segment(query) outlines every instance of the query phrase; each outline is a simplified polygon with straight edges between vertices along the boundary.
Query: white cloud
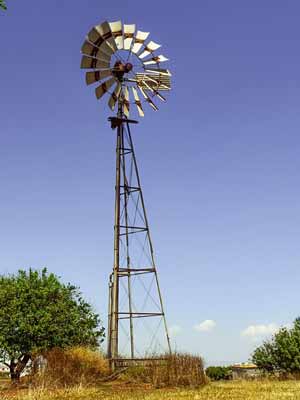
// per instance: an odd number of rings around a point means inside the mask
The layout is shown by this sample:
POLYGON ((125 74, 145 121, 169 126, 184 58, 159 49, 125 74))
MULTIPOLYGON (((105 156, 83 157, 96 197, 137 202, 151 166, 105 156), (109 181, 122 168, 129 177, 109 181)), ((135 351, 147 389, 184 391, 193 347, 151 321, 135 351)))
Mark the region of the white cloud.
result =
POLYGON ((170 336, 173 337, 177 336, 181 331, 182 330, 180 326, 176 325, 172 325, 171 327, 170 325, 169 332, 170 336))
POLYGON ((265 324, 251 325, 241 332, 241 335, 245 337, 249 337, 254 339, 258 338, 275 334, 280 329, 278 325, 274 323, 269 323, 271 324, 265 324))
POLYGON ((212 320, 206 320, 194 326, 194 328, 196 331, 203 332, 208 332, 213 330, 216 326, 216 322, 212 320))

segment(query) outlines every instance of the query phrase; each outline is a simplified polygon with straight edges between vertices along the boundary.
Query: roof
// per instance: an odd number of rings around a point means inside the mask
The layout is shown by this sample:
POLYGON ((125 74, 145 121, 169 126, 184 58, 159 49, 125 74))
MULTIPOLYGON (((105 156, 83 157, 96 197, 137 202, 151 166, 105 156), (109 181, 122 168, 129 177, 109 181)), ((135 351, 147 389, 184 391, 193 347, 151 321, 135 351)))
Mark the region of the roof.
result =
POLYGON ((252 363, 242 363, 238 364, 234 364, 232 367, 232 369, 236 368, 237 369, 257 369, 257 365, 256 365, 252 363))

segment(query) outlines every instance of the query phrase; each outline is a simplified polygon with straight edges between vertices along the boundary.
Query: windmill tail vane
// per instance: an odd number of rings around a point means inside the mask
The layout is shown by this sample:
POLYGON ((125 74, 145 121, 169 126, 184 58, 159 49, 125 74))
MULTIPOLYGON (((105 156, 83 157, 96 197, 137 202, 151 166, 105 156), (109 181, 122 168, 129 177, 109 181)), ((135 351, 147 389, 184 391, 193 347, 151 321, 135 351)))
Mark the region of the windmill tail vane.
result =
POLYGON ((101 99, 105 94, 109 94, 108 107, 117 114, 109 119, 112 129, 117 130, 116 141, 115 219, 114 224, 114 259, 113 270, 109 278, 108 343, 107 355, 111 362, 112 369, 133 362, 144 361, 155 355, 171 353, 170 341, 155 261, 153 247, 130 126, 139 123, 130 115, 144 116, 144 107, 146 102, 153 110, 158 111, 156 99, 165 102, 167 98, 160 92, 168 92, 171 88, 171 74, 169 70, 161 67, 161 63, 167 62, 168 58, 155 52, 162 46, 148 39, 150 33, 137 30, 135 24, 123 25, 121 21, 111 22, 106 21, 93 27, 88 34, 81 49, 82 55, 81 68, 91 70, 86 73, 86 85, 96 84, 95 91, 97 99, 101 99))

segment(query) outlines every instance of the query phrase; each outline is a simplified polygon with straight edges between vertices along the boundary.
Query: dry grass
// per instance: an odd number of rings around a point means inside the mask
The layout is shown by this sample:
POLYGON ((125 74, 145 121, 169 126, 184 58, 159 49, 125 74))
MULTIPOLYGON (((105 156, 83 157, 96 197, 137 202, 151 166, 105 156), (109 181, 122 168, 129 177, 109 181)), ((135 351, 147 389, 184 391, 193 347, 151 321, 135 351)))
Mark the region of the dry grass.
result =
POLYGON ((94 385, 101 381, 104 377, 109 375, 109 367, 108 362, 101 353, 92 350, 88 348, 80 347, 76 347, 66 350, 58 349, 54 349, 48 352, 45 356, 47 360, 47 365, 44 371, 33 376, 32 383, 35 387, 46 388, 54 388, 78 386, 78 385, 85 386, 94 385))
POLYGON ((186 354, 175 353, 175 354, 165 356, 163 362, 161 363, 154 360, 149 362, 145 365, 131 367, 125 372, 124 379, 130 382, 139 383, 147 383, 155 386, 156 388, 161 387, 197 387, 206 384, 207 380, 204 371, 203 362, 201 358, 199 357, 186 354))
MULTIPOLYGON (((157 390, 153 389, 143 390, 140 388, 127 388, 124 386, 104 386, 97 388, 77 388, 62 390, 43 390, 31 391, 26 394, 23 392, 15 397, 14 400, 300 400, 300 382, 296 381, 288 381, 284 382, 276 381, 255 381, 253 382, 234 381, 230 382, 224 382, 212 383, 199 389, 175 389, 171 390, 167 389, 161 389, 157 390)), ((11 397, 0 393, 1 400, 11 400, 11 397)))

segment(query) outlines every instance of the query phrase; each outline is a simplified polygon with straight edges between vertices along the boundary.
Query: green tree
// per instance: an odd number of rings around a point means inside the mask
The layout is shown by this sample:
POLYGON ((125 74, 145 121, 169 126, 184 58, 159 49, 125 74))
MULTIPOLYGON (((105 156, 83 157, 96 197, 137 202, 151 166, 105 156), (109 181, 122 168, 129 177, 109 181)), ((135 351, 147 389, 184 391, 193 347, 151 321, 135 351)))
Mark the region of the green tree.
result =
POLYGON ((265 342, 253 352, 252 361, 261 369, 268 372, 278 371, 292 374, 300 372, 300 318, 297 318, 294 322, 292 329, 284 328, 280 329, 272 338, 271 340, 265 342))
POLYGON ((211 366, 207 368, 206 369, 206 374, 210 379, 214 381, 223 380, 228 380, 232 378, 232 371, 230 367, 218 366, 211 366))
POLYGON ((20 270, 16 275, 0 276, 0 361, 9 367, 11 379, 16 382, 20 379, 20 375, 28 364, 35 354, 40 354, 52 348, 64 348, 75 345, 98 346, 104 336, 104 328, 100 326, 99 317, 93 311, 90 305, 84 300, 77 287, 68 284, 66 285, 60 282, 59 278, 45 269, 40 272, 31 269, 27 272, 20 270))
POLYGON ((6 4, 4 0, 0 0, 0 8, 1 8, 5 10, 7 9, 7 8, 6 4))

